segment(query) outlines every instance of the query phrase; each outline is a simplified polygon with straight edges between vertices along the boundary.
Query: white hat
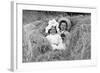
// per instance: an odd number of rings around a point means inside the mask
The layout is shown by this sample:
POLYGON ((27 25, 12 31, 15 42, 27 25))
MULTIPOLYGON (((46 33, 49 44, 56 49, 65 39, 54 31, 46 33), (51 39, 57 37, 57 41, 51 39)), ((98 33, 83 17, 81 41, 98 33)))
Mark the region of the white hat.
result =
POLYGON ((44 32, 48 33, 48 30, 51 29, 52 26, 55 26, 57 30, 58 31, 59 31, 58 27, 59 23, 55 21, 57 20, 54 19, 50 20, 49 19, 48 25, 45 29, 47 30, 44 32))
POLYGON ((58 19, 59 24, 61 21, 66 21, 68 25, 68 29, 70 29, 71 25, 71 23, 69 19, 65 17, 60 17, 62 18, 58 19))

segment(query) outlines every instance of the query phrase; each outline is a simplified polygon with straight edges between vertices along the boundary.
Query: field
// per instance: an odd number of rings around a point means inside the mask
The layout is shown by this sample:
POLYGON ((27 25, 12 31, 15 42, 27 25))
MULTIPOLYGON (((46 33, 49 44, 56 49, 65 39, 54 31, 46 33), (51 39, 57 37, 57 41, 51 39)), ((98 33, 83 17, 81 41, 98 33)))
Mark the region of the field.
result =
POLYGON ((64 12, 60 12, 44 11, 37 11, 27 10, 23 10, 23 37, 22 48, 23 52, 22 53, 23 57, 22 58, 23 62, 34 62, 51 61, 56 61, 60 60, 58 61, 67 60, 84 60, 91 59, 91 14, 89 13, 74 13, 68 12, 70 13, 64 12), (71 24, 72 24, 70 29, 69 30, 69 31, 71 35, 70 39, 69 37, 70 43, 68 49, 64 50, 52 50, 52 48, 50 44, 46 38, 45 39, 46 34, 45 32, 45 28, 48 24, 48 21, 53 18, 58 19, 63 16, 69 18, 71 22, 71 24))

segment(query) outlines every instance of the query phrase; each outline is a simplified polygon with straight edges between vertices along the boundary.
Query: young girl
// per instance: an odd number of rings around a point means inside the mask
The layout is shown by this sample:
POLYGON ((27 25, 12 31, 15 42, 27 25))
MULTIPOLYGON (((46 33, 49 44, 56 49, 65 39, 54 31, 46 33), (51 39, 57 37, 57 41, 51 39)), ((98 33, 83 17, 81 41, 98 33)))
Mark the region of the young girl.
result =
POLYGON ((46 37, 50 43, 53 49, 53 50, 58 49, 60 50, 65 49, 65 46, 63 42, 62 43, 62 38, 61 37, 57 32, 56 25, 57 27, 57 22, 54 20, 49 21, 54 24, 50 24, 49 22, 49 26, 48 24, 47 28, 50 28, 45 30, 49 33, 48 34, 46 37))

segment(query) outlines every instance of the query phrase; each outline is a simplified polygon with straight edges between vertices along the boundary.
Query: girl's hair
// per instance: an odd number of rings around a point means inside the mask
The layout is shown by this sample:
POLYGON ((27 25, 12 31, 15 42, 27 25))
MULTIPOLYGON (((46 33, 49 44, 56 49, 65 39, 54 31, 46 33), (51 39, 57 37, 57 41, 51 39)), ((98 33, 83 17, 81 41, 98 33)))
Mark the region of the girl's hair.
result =
POLYGON ((64 30, 68 30, 68 25, 66 21, 64 20, 62 20, 59 24, 58 28, 61 30, 61 25, 62 23, 66 23, 66 29, 64 30))
MULTIPOLYGON (((52 28, 48 30, 49 35, 50 33, 50 32, 52 28)), ((57 34, 57 30, 56 27, 54 27, 56 31, 57 34)))

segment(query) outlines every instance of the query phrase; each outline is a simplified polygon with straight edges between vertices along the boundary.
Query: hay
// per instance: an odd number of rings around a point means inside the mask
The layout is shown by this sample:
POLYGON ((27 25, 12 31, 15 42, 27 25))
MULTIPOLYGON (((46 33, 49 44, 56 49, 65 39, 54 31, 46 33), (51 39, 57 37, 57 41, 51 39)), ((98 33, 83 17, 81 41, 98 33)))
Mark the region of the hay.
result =
MULTIPOLYGON (((29 13, 26 15, 24 15, 23 32, 23 41, 22 45, 23 51, 23 62, 33 62, 50 61, 71 60, 78 60, 91 59, 91 17, 89 15, 85 16, 73 16, 68 18, 71 20, 72 24, 70 31, 70 37, 69 39, 70 43, 68 49, 64 50, 52 50, 52 48, 50 44, 46 38, 44 37, 48 34, 45 33, 45 28, 48 24, 47 23, 50 18, 54 18, 48 14, 49 15, 45 15, 45 14, 41 16, 41 14, 38 16, 36 12, 34 16, 34 13, 29 13), (39 16, 41 17, 39 20, 39 16), (29 19, 32 18, 31 20, 29 19), (32 23, 29 23, 30 22, 32 23)), ((60 17, 56 15, 55 18, 60 17)), ((67 42, 66 43, 67 45, 67 42)))

